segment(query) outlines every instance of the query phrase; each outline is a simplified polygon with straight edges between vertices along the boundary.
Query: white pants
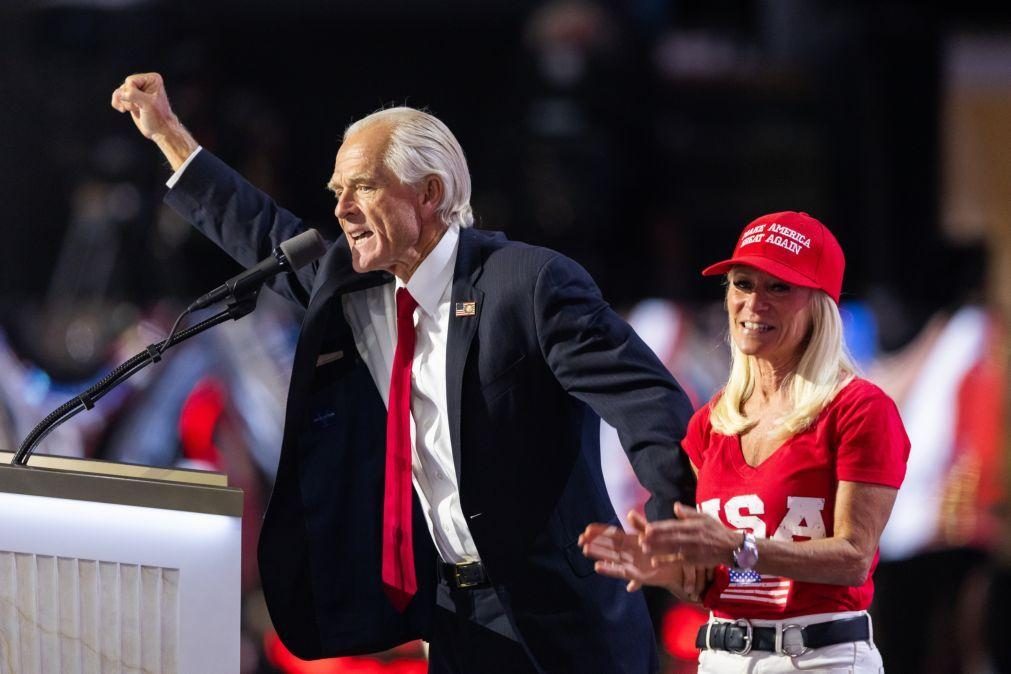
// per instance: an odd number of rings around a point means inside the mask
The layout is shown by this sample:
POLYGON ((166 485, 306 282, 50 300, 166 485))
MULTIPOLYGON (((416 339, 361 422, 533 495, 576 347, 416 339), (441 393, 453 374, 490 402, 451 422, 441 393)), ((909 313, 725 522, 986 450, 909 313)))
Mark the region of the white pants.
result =
MULTIPOLYGON (((884 674, 881 656, 873 641, 873 628, 871 628, 871 638, 866 641, 843 643, 815 649, 797 657, 765 651, 753 651, 744 656, 718 649, 700 651, 698 674, 773 674, 803 672, 818 674, 884 674)), ((793 617, 782 621, 754 619, 749 622, 755 627, 780 627, 787 625, 805 625, 866 615, 864 611, 820 614, 793 617)), ((797 630, 788 630, 783 633, 784 645, 791 650, 801 645, 792 641, 800 639, 797 630)), ((711 616, 709 622, 733 622, 711 616)))

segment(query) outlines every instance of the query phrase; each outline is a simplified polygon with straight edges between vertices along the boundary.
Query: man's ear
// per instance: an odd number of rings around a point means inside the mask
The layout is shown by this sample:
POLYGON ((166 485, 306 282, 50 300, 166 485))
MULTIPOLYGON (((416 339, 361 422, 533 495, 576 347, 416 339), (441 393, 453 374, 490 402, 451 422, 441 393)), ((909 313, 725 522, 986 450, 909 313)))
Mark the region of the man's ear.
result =
POLYGON ((423 180, 420 192, 420 207, 428 214, 434 214, 442 204, 445 192, 444 184, 441 178, 437 175, 432 174, 425 177, 423 180))

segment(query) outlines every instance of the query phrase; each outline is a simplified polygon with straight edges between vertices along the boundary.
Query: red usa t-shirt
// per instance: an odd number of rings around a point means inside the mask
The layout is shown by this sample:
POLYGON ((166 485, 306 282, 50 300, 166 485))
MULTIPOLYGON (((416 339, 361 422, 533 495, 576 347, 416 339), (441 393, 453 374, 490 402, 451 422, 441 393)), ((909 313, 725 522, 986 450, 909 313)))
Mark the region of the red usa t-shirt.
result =
MULTIPOLYGON (((899 487, 904 477, 910 445, 895 404, 881 389, 866 380, 855 378, 842 389, 808 429, 790 438, 756 468, 745 463, 739 437, 714 433, 709 420, 711 403, 698 410, 690 421, 682 446, 698 470, 697 507, 731 528, 751 532, 758 538, 800 541, 832 537, 836 489, 840 480, 899 487)), ((783 577, 740 573, 722 565, 716 569, 715 578, 702 600, 718 617, 776 619, 808 614, 868 609, 873 595, 873 572, 879 559, 876 552, 868 577, 862 585, 854 587, 796 581, 783 577)))

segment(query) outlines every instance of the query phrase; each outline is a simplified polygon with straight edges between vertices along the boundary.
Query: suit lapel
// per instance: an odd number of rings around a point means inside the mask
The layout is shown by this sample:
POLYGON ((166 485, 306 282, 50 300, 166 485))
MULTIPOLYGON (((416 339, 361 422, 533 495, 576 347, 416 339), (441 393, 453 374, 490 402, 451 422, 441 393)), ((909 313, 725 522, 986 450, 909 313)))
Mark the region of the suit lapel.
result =
POLYGON ((350 251, 346 238, 341 237, 331 248, 321 263, 317 276, 319 282, 315 284, 302 324, 301 332, 294 358, 291 391, 301 391, 301 378, 312 375, 326 326, 328 314, 344 294, 389 282, 393 277, 386 272, 356 273, 352 268, 350 251))
POLYGON ((474 285, 482 270, 482 261, 480 257, 479 234, 470 228, 463 228, 460 233, 450 306, 446 364, 446 386, 450 436, 458 483, 461 475, 461 412, 463 377, 470 348, 482 313, 484 293, 474 285), (466 303, 474 303, 472 312, 466 303))
MULTIPOLYGON (((461 472, 461 416, 463 376, 471 344, 476 333, 483 307, 484 293, 475 284, 482 271, 480 248, 480 233, 466 227, 461 230, 451 296, 447 345, 446 385, 450 435, 458 485, 461 472), (465 305, 473 301, 473 313, 469 312, 465 305), (461 315, 457 316, 457 305, 461 305, 461 315)), ((306 312, 294 360, 291 391, 303 391, 303 379, 312 375, 330 310, 343 294, 390 282, 393 277, 384 271, 360 274, 353 271, 347 241, 343 237, 336 242, 323 260, 318 275, 319 281, 313 291, 306 312)))
POLYGON ((318 306, 336 296, 382 284, 393 280, 393 276, 386 272, 379 271, 360 274, 353 270, 350 250, 346 238, 342 236, 336 241, 323 259, 318 274, 319 280, 311 295, 308 311, 312 312, 314 304, 318 306))

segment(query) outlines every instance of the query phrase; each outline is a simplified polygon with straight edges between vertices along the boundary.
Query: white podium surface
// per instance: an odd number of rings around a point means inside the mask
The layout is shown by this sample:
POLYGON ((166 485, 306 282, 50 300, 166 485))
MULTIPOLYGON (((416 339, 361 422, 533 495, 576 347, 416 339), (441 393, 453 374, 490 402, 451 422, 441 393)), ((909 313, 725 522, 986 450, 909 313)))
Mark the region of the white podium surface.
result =
POLYGON ((0 452, 0 510, 4 515, 0 531, 0 674, 222 673, 239 672, 241 491, 227 487, 225 475, 44 456, 32 457, 29 468, 9 466, 11 454, 0 452))

